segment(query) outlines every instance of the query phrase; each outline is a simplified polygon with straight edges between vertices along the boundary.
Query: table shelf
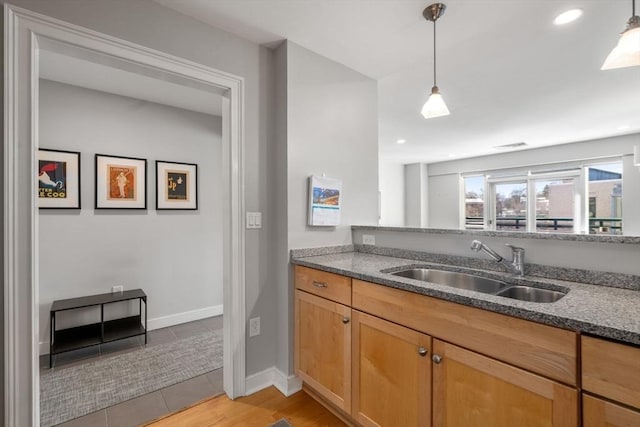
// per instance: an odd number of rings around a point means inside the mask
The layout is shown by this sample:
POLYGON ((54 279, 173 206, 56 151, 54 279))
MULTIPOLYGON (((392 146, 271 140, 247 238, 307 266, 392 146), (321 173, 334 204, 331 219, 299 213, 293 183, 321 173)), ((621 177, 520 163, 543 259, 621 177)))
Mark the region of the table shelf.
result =
POLYGON ((147 340, 147 296, 140 288, 128 291, 115 293, 93 295, 82 297, 54 301, 50 311, 50 340, 49 367, 52 367, 53 355, 127 338, 144 335, 146 346, 147 340), (100 322, 83 325, 64 329, 56 330, 56 314, 62 311, 77 310, 89 307, 100 307, 100 322), (129 301, 138 299, 139 309, 137 315, 130 316, 104 321, 104 306, 111 304, 129 301), (142 311, 142 302, 145 304, 143 318, 142 311))

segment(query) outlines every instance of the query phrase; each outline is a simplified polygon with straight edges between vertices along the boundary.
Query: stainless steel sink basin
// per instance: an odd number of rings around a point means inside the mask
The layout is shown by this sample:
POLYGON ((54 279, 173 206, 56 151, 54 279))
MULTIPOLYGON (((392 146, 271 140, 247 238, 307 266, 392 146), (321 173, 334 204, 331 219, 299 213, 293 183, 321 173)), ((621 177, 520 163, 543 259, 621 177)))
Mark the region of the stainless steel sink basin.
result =
POLYGON ((557 301, 567 294, 565 292, 557 291, 529 286, 521 285, 514 285, 502 281, 469 274, 449 271, 426 268, 409 268, 409 269, 398 271, 390 274, 397 276, 468 290, 524 301, 542 303, 549 303, 557 301))
POLYGON ((514 286, 504 289, 496 293, 497 296, 505 297, 524 301, 544 303, 549 303, 554 302, 566 295, 565 293, 552 290, 538 288, 526 286, 514 286))
POLYGON ((509 286, 507 283, 497 280, 477 276, 468 274, 448 271, 430 269, 426 268, 413 268, 400 271, 391 274, 412 279, 449 286, 461 289, 493 294, 509 286))

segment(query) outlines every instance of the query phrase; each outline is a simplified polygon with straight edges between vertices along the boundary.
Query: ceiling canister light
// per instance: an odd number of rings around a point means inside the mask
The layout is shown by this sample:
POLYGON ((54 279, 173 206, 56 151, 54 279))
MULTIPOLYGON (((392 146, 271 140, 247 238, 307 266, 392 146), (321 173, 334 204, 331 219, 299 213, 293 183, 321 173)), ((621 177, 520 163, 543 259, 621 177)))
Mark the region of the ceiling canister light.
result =
POLYGON ((423 10, 423 15, 426 20, 433 22, 433 29, 434 33, 433 40, 433 52, 434 58, 433 62, 434 68, 434 83, 429 98, 422 108, 421 113, 426 119, 449 115, 450 113, 440 93, 436 83, 436 22, 443 14, 446 8, 445 4, 441 3, 434 3, 423 10))
POLYGON ((627 26, 621 34, 620 38, 617 44, 608 56, 602 65, 601 70, 607 70, 611 69, 635 66, 640 66, 640 17, 635 14, 635 0, 631 0, 632 4, 632 15, 627 22, 627 26))

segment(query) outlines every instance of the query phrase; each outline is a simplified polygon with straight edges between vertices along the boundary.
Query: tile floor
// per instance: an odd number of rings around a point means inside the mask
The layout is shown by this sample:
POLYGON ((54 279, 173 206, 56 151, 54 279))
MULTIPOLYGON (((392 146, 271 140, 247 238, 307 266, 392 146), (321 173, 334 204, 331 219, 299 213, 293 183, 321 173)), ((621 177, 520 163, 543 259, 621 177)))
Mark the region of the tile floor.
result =
MULTIPOLYGON (((219 369, 191 379, 87 415, 59 425, 61 427, 130 427, 138 425, 197 402, 207 397, 223 393, 223 370, 219 369)), ((139 350, 144 347, 144 337, 142 336, 100 345, 89 348, 61 354, 54 357, 54 369, 63 369, 70 366, 89 362, 98 358, 105 358, 124 353, 139 350)), ((148 332, 148 346, 164 344, 210 330, 218 330, 222 328, 222 316, 217 316, 148 332)), ((48 355, 40 358, 40 371, 48 370, 48 355)))

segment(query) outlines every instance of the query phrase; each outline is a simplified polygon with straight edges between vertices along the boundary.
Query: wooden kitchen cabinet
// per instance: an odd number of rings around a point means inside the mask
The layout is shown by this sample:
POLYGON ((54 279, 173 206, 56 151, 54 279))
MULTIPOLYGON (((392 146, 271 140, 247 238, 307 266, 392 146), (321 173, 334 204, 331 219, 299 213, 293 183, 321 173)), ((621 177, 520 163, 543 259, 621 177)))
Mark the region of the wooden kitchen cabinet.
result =
POLYGON ((578 427, 578 391, 554 381, 454 345, 434 339, 433 346, 433 427, 484 426, 501 427, 524 426, 578 427))
POLYGON ((503 427, 524 426, 577 427, 579 422, 578 360, 577 351, 579 341, 576 333, 530 321, 300 266, 295 266, 295 371, 319 401, 339 413, 347 422, 367 426, 479 426, 503 427))
POLYGON ((351 409, 351 312, 350 307, 296 289, 295 294, 295 347, 294 364, 296 374, 319 394, 338 408, 348 413, 351 409))
POLYGON ((640 409, 640 348, 632 346, 583 335, 581 342, 582 346, 582 379, 583 389, 598 395, 617 401, 635 408, 640 409))
POLYGON ((582 336, 581 342, 582 354, 582 380, 583 390, 622 403, 619 404, 583 393, 583 427, 635 427, 640 426, 640 347, 624 344, 587 336, 582 336))
POLYGON ((352 313, 352 416, 359 423, 365 426, 399 426, 406 427, 431 425, 431 337, 418 332, 355 310, 352 313))
POLYGON ((635 427, 640 426, 640 412, 632 410, 610 402, 585 394, 583 397, 583 427, 635 427))

